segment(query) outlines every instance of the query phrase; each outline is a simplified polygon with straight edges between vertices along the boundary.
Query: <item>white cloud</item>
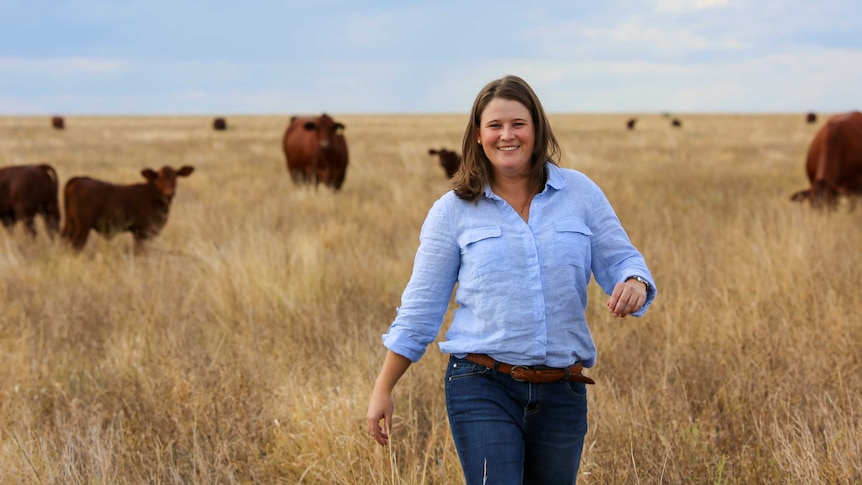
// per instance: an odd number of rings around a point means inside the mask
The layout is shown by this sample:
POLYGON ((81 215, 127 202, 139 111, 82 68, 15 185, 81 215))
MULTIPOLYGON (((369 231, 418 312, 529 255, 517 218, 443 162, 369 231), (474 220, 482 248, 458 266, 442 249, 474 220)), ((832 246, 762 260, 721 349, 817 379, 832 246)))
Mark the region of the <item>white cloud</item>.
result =
POLYGON ((697 10, 728 6, 729 0, 655 0, 653 3, 658 10, 663 11, 674 11, 697 10))
POLYGON ((42 59, 29 59, 17 57, 0 57, 0 73, 7 73, 18 76, 39 75, 45 75, 60 76, 78 74, 100 74, 121 71, 127 67, 127 61, 112 59, 77 57, 42 59))

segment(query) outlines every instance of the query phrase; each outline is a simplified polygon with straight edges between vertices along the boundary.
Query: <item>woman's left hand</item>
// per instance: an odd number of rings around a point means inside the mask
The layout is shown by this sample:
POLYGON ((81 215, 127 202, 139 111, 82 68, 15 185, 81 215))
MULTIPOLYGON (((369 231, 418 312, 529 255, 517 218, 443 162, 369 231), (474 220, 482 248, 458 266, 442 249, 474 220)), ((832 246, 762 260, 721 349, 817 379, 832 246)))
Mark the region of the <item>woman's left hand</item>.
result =
POLYGON ((608 309, 614 316, 622 318, 629 314, 637 312, 643 306, 646 301, 646 288, 644 284, 632 279, 616 285, 610 298, 607 304, 608 309))

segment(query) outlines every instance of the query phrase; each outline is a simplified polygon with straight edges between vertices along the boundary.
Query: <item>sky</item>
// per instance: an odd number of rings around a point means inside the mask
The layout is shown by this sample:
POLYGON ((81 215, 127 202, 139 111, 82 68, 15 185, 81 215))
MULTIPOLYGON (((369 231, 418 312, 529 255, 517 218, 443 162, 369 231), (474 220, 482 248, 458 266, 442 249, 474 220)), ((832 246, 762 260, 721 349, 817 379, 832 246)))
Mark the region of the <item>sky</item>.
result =
POLYGON ((534 88, 548 113, 727 113, 839 112, 862 109, 862 3, 858 0, 433 0, 303 0, 193 0, 0 0, 0 115, 90 114, 95 115, 302 114, 326 112, 335 114, 468 113, 476 94, 487 82, 511 73, 522 77, 534 88))

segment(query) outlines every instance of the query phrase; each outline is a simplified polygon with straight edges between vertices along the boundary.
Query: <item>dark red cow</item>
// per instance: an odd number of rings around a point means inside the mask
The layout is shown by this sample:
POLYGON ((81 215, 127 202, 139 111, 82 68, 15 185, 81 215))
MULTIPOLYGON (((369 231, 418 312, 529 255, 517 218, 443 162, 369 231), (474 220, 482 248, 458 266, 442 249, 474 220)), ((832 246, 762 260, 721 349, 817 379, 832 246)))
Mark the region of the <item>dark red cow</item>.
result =
POLYGON ((812 124, 816 123, 817 119, 817 115, 813 112, 809 112, 806 116, 806 121, 808 124, 812 124))
POLYGON ((671 123, 672 127, 679 128, 683 127, 682 126, 682 122, 680 119, 676 118, 674 118, 671 123))
POLYGON ((460 167, 461 163, 461 156, 457 153, 444 148, 439 149, 441 150, 429 149, 429 155, 437 155, 439 158, 439 162, 441 166, 445 171, 448 177, 451 179, 460 167))
POLYGON ((177 177, 188 177, 195 169, 191 166, 184 166, 177 170, 165 165, 157 172, 149 168, 140 171, 147 182, 133 185, 119 185, 87 177, 74 177, 67 182, 64 188, 65 219, 61 236, 76 249, 81 250, 86 243, 91 229, 108 238, 122 232, 132 232, 136 245, 136 249, 140 249, 143 242, 158 235, 166 224, 171 204, 177 185, 177 177))
POLYGON ((61 130, 65 128, 65 125, 64 118, 59 116, 53 116, 51 119, 51 123, 53 128, 61 130))
POLYGON ((348 164, 348 148, 343 133, 345 126, 324 113, 317 117, 293 117, 283 137, 283 148, 290 176, 295 184, 318 184, 322 183, 336 191, 340 189, 344 181, 348 164))
POLYGON ((40 165, 31 165, 11 166, 0 168, 0 221, 6 227, 11 229, 18 220, 23 221, 28 232, 35 237, 35 215, 41 215, 49 235, 53 237, 59 231, 60 215, 58 196, 58 178, 56 172, 52 166, 45 164, 40 165))
POLYGON ((630 118, 626 123, 626 125, 627 129, 632 130, 636 129, 635 128, 636 122, 637 120, 634 118, 630 118))
POLYGON ((225 119, 220 117, 219 118, 215 118, 213 121, 213 129, 217 131, 223 131, 227 129, 227 123, 225 119))
POLYGON ((856 111, 833 116, 819 129, 809 147, 806 163, 806 171, 810 184, 809 188, 793 194, 791 199, 795 201, 810 200, 813 206, 835 206, 839 195, 862 195, 862 113, 856 111))

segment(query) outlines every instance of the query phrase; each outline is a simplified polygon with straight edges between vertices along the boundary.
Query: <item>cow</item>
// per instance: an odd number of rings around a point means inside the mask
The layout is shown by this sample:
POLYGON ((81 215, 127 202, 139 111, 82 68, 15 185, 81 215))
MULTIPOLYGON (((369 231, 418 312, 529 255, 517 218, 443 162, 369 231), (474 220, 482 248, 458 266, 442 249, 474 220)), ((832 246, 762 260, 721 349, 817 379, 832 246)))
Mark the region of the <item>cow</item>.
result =
POLYGON ((674 118, 671 123, 671 126, 676 128, 680 128, 682 127, 682 123, 680 119, 676 118, 674 118))
POLYGON ((193 172, 194 166, 184 166, 177 170, 169 166, 164 166, 158 171, 148 168, 141 171, 141 175, 147 180, 144 184, 120 185, 86 177, 74 177, 67 181, 63 191, 65 218, 62 230, 62 238, 75 249, 80 251, 85 246, 91 229, 101 234, 108 239, 121 232, 131 232, 134 238, 136 251, 142 250, 144 242, 158 235, 166 224, 171 204, 177 185, 177 177, 187 177, 193 172))
POLYGON ((324 113, 319 117, 292 117, 283 137, 282 144, 289 173, 295 184, 314 184, 315 188, 321 183, 337 191, 341 188, 345 178, 348 164, 348 148, 343 132, 345 126, 324 113))
POLYGON ((809 200, 814 207, 835 207, 839 195, 862 195, 862 113, 855 111, 833 116, 818 130, 809 146, 805 168, 810 184, 810 188, 794 193, 790 198, 794 201, 809 200))
POLYGON ((227 129, 227 123, 225 119, 220 117, 219 118, 215 118, 213 121, 213 129, 217 131, 223 131, 227 129))
POLYGON ((816 123, 817 119, 817 115, 813 112, 809 112, 806 116, 806 121, 808 124, 812 124, 816 123))
POLYGON ((63 117, 59 116, 53 116, 51 119, 51 123, 52 127, 56 129, 61 130, 65 128, 65 122, 63 117))
POLYGON ((23 221, 25 228, 32 236, 36 237, 35 216, 40 215, 43 219, 47 233, 51 238, 59 232, 60 214, 58 195, 58 178, 55 169, 47 164, 27 165, 9 166, 0 168, 0 221, 10 231, 17 221, 23 221))
POLYGON ((451 179, 460 167, 461 163, 461 156, 457 153, 444 148, 439 149, 441 150, 431 149, 427 150, 429 155, 437 155, 439 158, 439 162, 442 168, 445 170, 447 177, 451 179))
POLYGON ((626 123, 626 126, 628 130, 633 130, 635 129, 636 121, 638 121, 634 118, 630 118, 626 123))

